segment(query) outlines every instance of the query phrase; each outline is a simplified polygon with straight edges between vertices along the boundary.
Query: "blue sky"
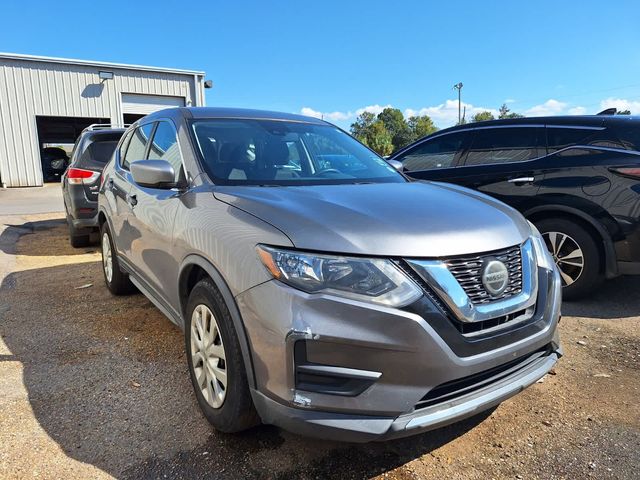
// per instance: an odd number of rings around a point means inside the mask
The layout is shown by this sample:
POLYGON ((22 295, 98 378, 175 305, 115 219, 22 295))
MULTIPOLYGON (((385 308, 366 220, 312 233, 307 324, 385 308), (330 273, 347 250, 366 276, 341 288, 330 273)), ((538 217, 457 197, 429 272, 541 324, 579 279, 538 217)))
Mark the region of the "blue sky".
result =
POLYGON ((321 115, 347 128, 359 111, 391 105, 409 113, 430 114, 441 128, 457 120, 456 94, 453 83, 464 82, 463 96, 468 116, 479 110, 496 109, 505 101, 515 111, 528 114, 595 113, 604 107, 615 106, 640 114, 640 2, 630 0, 606 1, 506 1, 502 2, 350 1, 205 1, 199 2, 153 1, 100 2, 5 0, 0 7, 0 51, 204 70, 215 86, 206 92, 208 105, 261 108, 321 115))

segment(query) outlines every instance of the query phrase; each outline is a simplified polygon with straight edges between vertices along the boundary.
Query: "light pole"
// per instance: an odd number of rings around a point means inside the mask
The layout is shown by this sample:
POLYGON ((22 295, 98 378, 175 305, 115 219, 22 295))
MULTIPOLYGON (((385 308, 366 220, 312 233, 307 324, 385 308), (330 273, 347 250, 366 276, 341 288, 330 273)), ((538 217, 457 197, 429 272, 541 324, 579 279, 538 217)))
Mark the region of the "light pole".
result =
POLYGON ((463 88, 463 84, 464 83, 460 82, 453 86, 453 88, 458 90, 458 124, 460 124, 462 119, 461 114, 461 89, 463 88))

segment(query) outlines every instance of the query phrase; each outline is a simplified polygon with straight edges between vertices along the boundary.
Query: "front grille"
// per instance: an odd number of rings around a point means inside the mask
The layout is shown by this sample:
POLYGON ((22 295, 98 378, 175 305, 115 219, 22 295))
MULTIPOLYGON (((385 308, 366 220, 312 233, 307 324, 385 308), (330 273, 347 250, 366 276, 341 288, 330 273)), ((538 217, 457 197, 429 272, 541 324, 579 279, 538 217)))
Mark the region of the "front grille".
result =
POLYGON ((519 294, 522 290, 522 259, 520 246, 515 246, 510 248, 491 253, 473 256, 468 256, 446 260, 445 264, 464 290, 473 304, 485 304, 493 301, 510 297, 519 294), (494 258, 502 262, 506 265, 509 273, 509 285, 505 291, 498 296, 491 295, 485 288, 482 282, 482 268, 488 258, 494 258))
POLYGON ((525 356, 488 370, 439 385, 432 389, 415 405, 414 409, 417 410, 449 401, 453 400, 464 395, 470 394, 515 374, 535 361, 552 353, 551 345, 547 345, 541 349, 525 356))

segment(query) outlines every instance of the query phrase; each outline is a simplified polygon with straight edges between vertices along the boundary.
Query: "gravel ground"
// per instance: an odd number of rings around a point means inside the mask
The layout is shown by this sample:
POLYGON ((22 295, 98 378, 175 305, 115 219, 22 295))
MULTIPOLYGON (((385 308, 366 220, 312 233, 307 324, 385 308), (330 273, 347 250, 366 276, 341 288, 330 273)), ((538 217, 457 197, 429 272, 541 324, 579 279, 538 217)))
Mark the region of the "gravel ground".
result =
POLYGON ((71 249, 64 224, 45 215, 22 220, 17 217, 0 218, 0 323, 0 478, 254 478, 311 479, 319 478, 462 479, 509 478, 640 478, 640 328, 640 278, 622 278, 609 282, 590 300, 565 304, 561 330, 565 355, 552 375, 487 414, 443 429, 394 442, 353 445, 307 439, 265 425, 239 435, 225 435, 214 432, 200 414, 188 378, 181 332, 164 318, 142 295, 115 298, 104 288, 97 248, 71 249))

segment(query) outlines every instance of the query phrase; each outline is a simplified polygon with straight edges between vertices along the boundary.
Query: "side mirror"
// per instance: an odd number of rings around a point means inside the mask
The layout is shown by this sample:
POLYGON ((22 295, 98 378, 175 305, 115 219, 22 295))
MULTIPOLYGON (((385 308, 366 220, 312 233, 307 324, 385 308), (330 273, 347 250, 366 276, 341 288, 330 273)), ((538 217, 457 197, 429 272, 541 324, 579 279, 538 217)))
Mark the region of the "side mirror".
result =
POLYGON ((175 177, 175 173, 172 165, 168 162, 164 160, 139 160, 131 163, 130 168, 133 179, 138 185, 145 187, 163 189, 170 189, 176 187, 175 177))
POLYGON ((387 160, 387 161, 391 166, 397 170, 397 171, 402 172, 404 169, 402 162, 401 162, 397 160, 387 160))

